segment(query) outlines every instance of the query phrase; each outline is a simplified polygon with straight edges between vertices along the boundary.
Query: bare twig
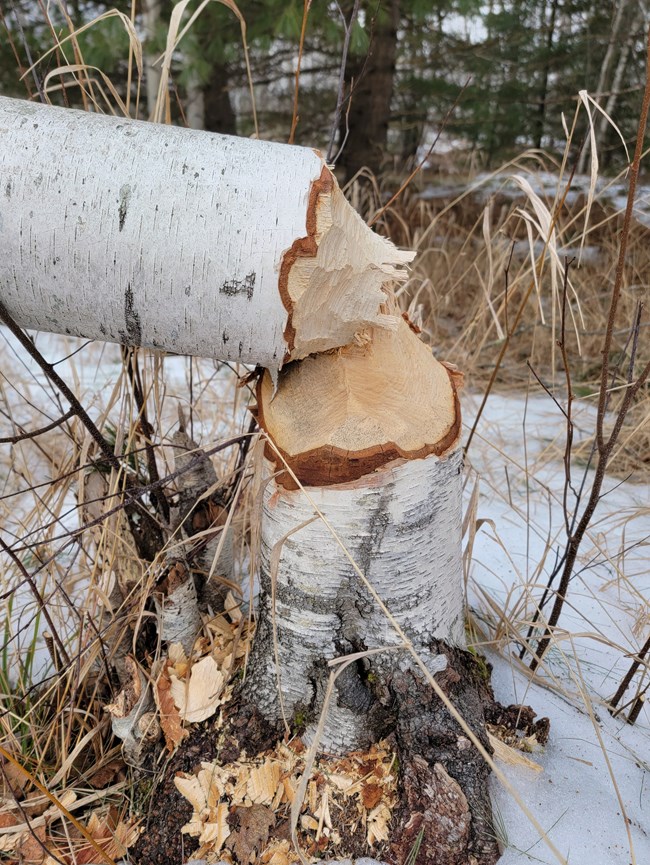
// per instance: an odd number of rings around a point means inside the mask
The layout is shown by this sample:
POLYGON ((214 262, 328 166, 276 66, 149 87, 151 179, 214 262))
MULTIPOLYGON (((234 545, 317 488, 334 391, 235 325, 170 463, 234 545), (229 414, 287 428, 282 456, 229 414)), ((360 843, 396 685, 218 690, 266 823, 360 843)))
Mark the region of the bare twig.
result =
POLYGON ((649 636, 628 670, 614 695, 610 700, 610 710, 615 717, 621 710, 616 711, 620 701, 630 684, 639 667, 644 663, 646 657, 650 651, 650 636, 649 636))
POLYGON ((48 606, 41 595, 32 576, 12 549, 6 544, 0 535, 0 547, 12 560, 22 574, 47 622, 51 630, 52 635, 57 645, 61 657, 67 665, 70 660, 64 645, 58 634, 58 632, 49 612, 48 606))
POLYGON ((344 23, 345 30, 338 84, 337 95, 337 100, 330 138, 327 151, 326 162, 331 163, 334 151, 334 142, 340 123, 341 114, 345 96, 345 71, 347 66, 347 62, 352 29, 357 19, 360 5, 360 0, 355 0, 352 12, 349 21, 346 20, 341 8, 337 5, 344 23))
POLYGON ((0 300, 0 319, 7 327, 30 356, 39 366, 47 377, 60 391, 68 402, 74 413, 85 427, 103 454, 114 469, 119 472, 121 468, 120 463, 110 445, 102 435, 81 404, 65 382, 58 374, 51 363, 46 360, 26 333, 21 329, 0 300))
POLYGON ((299 87, 301 67, 308 17, 311 5, 311 0, 304 0, 303 15, 301 29, 299 48, 295 78, 294 96, 291 128, 288 143, 294 144, 295 134, 299 118, 298 111, 299 87))
POLYGON ((61 425, 71 417, 75 416, 75 412, 72 408, 59 418, 51 423, 34 431, 26 432, 13 436, 0 438, 0 444, 16 444, 23 441, 35 438, 61 425))
MULTIPOLYGON (((154 431, 148 419, 146 404, 146 396, 143 388, 136 350, 123 348, 123 355, 128 375, 138 410, 139 422, 145 443, 145 450, 149 479, 153 482, 159 481, 159 474, 153 445, 154 431)), ((169 505, 162 489, 157 488, 150 494, 153 502, 165 522, 169 525, 170 515, 169 505)))
MULTIPOLYGON (((81 528, 75 531, 49 538, 49 542, 68 539, 69 543, 77 542, 79 535, 86 530, 100 524, 109 517, 130 505, 137 502, 140 497, 171 482, 171 481, 196 467, 204 458, 236 444, 243 440, 247 436, 244 434, 228 439, 209 449, 204 450, 189 461, 187 465, 168 474, 159 480, 140 487, 126 495, 122 501, 104 513, 99 517, 87 523, 81 528)), ((33 549, 41 545, 43 541, 38 541, 28 544, 24 544, 14 550, 20 552, 33 549)), ((38 572, 60 554, 61 549, 39 567, 38 572)), ((102 501, 106 498, 113 498, 114 493, 96 500, 90 500, 84 503, 89 504, 93 501, 102 501)), ((54 523, 50 523, 39 527, 39 532, 49 528, 54 523)))

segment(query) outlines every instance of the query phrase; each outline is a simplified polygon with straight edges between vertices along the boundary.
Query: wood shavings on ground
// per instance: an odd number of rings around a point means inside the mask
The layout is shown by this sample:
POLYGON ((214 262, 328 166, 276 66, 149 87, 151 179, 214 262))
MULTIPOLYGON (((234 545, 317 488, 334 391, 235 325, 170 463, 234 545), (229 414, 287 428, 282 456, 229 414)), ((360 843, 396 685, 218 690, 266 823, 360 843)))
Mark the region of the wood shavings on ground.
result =
MULTIPOLYGON (((254 862, 287 865, 301 860, 288 839, 291 835, 290 812, 304 767, 305 747, 299 738, 287 744, 281 743, 261 757, 249 760, 243 753, 240 760, 223 765, 204 762, 194 774, 179 773, 175 780, 176 788, 192 805, 193 815, 181 832, 198 838, 200 846, 195 855, 198 859, 215 857, 236 865, 249 865, 254 862)), ((388 827, 397 798, 396 790, 397 774, 396 761, 386 742, 381 742, 366 752, 355 752, 343 758, 320 758, 315 763, 300 813, 297 830, 302 853, 313 861, 324 856, 344 857, 350 839, 363 833, 369 853, 381 853, 389 837, 388 827)))

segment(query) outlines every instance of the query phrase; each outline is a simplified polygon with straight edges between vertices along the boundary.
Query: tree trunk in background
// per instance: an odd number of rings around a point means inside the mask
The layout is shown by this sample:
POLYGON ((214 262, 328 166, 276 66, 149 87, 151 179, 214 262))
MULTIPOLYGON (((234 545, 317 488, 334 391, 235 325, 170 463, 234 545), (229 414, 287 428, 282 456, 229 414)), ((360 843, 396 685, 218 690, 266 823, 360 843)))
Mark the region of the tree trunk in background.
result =
POLYGON ((341 122, 340 141, 347 140, 337 164, 345 170, 345 180, 349 179, 364 166, 375 174, 379 174, 385 154, 396 63, 398 31, 400 16, 400 0, 382 0, 371 26, 371 41, 368 56, 349 60, 346 73, 347 87, 352 83, 351 105, 349 113, 345 105, 341 122))
MULTIPOLYGON (((615 13, 606 52, 601 66, 600 73, 595 95, 596 100, 601 102, 606 91, 609 73, 614 59, 614 51, 621 46, 621 34, 626 13, 631 0, 620 0, 615 5, 615 13)), ((577 166, 577 174, 585 173, 590 148, 585 145, 581 151, 577 166)), ((625 42, 622 49, 625 51, 625 42)))
POLYGON ((546 3, 543 9, 544 28, 547 29, 546 48, 542 73, 542 81, 540 91, 540 99, 538 108, 537 129, 535 144, 536 148, 541 148, 545 129, 546 109, 546 105, 548 94, 548 86, 551 63, 551 55, 555 33, 555 29, 559 0, 552 0, 550 19, 546 24, 546 3))
POLYGON ((158 96, 161 77, 160 64, 154 65, 159 55, 152 48, 152 42, 155 37, 156 30, 161 14, 162 0, 144 0, 142 19, 144 30, 144 69, 147 117, 152 117, 155 109, 158 96))
POLYGON ((237 121, 230 97, 228 69, 225 64, 215 64, 212 69, 210 80, 203 88, 203 95, 205 110, 205 129, 211 132, 229 135, 237 135, 237 121))
POLYGON ((203 88, 193 72, 187 85, 184 106, 186 124, 189 128, 194 129, 201 130, 205 129, 205 101, 203 88))
MULTIPOLYGON (((617 64, 615 68, 608 98, 604 108, 606 114, 616 122, 614 115, 616 110, 622 84, 626 71, 636 36, 634 22, 640 18, 639 22, 643 28, 643 19, 639 14, 640 9, 636 8, 633 12, 633 17, 630 23, 629 32, 624 44, 621 48, 617 64)), ((605 143, 610 125, 607 117, 600 115, 598 122, 598 140, 602 148, 605 143)), ((604 164, 607 167, 611 161, 611 150, 606 150, 604 164)), ((643 16, 647 16, 647 10, 643 4, 643 16)))

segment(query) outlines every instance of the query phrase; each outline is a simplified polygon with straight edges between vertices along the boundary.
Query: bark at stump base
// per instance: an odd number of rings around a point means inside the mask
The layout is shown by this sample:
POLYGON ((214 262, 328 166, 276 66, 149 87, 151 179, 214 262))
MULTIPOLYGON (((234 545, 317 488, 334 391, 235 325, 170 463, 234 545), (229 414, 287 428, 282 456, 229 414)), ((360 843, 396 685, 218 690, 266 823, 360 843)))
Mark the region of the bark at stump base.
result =
MULTIPOLYGON (((394 673, 390 682, 383 683, 382 694, 393 702, 382 737, 393 743, 399 765, 398 802, 393 812, 388 843, 368 848, 364 832, 342 832, 342 843, 336 851, 335 858, 373 857, 394 865, 403 865, 421 833, 419 852, 412 865, 495 865, 500 855, 488 791, 489 767, 431 689, 412 671, 394 673)), ((192 808, 173 786, 177 771, 191 771, 201 762, 219 758, 223 765, 237 758, 243 749, 251 756, 267 752, 281 736, 281 727, 268 724, 252 704, 235 697, 228 710, 225 725, 218 730, 212 720, 196 727, 171 759, 154 795, 144 831, 132 854, 137 865, 180 865, 198 845, 195 838, 180 835, 180 828, 189 819, 192 808)), ((535 714, 529 707, 515 706, 503 707, 495 700, 489 681, 491 666, 470 652, 446 646, 441 642, 431 648, 447 656, 448 666, 436 679, 487 750, 491 751, 487 737, 486 722, 529 735, 535 733, 542 743, 548 732, 548 719, 535 722, 535 714)), ((279 816, 270 838, 287 838, 289 830, 287 820, 279 816)))

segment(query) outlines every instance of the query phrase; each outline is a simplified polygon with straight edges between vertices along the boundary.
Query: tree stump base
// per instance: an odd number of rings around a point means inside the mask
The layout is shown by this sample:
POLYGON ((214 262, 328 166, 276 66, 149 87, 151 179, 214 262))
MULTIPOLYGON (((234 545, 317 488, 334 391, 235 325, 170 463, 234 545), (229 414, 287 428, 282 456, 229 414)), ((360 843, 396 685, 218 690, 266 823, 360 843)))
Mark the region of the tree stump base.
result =
MULTIPOLYGON (((393 865, 492 865, 500 858, 499 838, 493 824, 488 785, 490 769, 434 692, 414 671, 395 672, 390 682, 383 683, 391 695, 391 711, 384 716, 384 728, 376 731, 398 765, 396 789, 387 838, 369 847, 365 830, 336 824, 341 841, 335 849, 325 848, 317 860, 371 858, 393 865)), ((154 790, 143 833, 131 854, 137 865, 183 865, 198 848, 197 839, 181 833, 181 827, 192 818, 192 806, 177 790, 173 781, 178 773, 197 773, 202 763, 214 760, 222 766, 237 760, 244 750, 252 762, 271 753, 276 743, 286 739, 280 725, 271 725, 239 693, 228 706, 222 722, 208 721, 196 726, 169 761, 154 790)), ((521 736, 535 736, 542 745, 548 738, 548 719, 535 720, 535 713, 527 706, 503 706, 495 700, 490 683, 491 666, 480 656, 439 643, 434 649, 447 657, 447 668, 436 676, 439 684, 486 749, 491 752, 487 726, 521 736)), ((268 850, 278 841, 291 851, 289 819, 287 805, 273 813, 263 805, 255 806, 271 824, 265 843, 268 850)), ((227 819, 233 833, 240 830, 241 815, 251 809, 231 806, 227 819)), ((237 865, 250 865, 237 858, 236 849, 224 852, 237 865)), ((258 856, 251 861, 268 861, 258 856)))

